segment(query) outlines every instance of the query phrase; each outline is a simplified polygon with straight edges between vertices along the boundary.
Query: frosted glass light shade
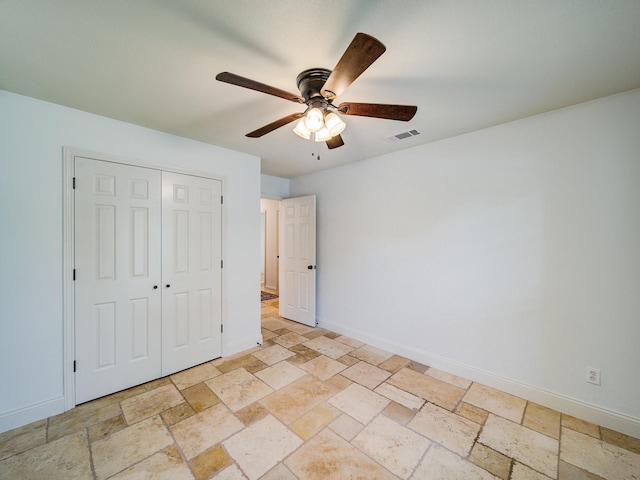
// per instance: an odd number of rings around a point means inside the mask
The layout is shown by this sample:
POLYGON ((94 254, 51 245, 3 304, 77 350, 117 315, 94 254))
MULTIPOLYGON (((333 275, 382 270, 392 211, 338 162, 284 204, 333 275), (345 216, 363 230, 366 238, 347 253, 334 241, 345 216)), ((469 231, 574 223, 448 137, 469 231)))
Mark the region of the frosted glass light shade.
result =
POLYGON ((303 118, 298 121, 297 125, 294 129, 293 131, 299 136, 305 139, 310 139, 311 133, 307 128, 305 125, 305 118, 303 118))
POLYGON ((329 131, 331 137, 338 135, 345 129, 346 125, 340 118, 337 114, 331 112, 326 115, 325 119, 325 123, 326 127, 329 131))
POLYGON ((332 136, 328 129, 325 127, 319 130, 319 131, 315 133, 315 141, 317 142, 321 142, 329 140, 332 136))
POLYGON ((324 114, 319 108, 315 107, 310 109, 307 113, 305 117, 305 125, 307 129, 311 132, 317 132, 324 127, 324 114))

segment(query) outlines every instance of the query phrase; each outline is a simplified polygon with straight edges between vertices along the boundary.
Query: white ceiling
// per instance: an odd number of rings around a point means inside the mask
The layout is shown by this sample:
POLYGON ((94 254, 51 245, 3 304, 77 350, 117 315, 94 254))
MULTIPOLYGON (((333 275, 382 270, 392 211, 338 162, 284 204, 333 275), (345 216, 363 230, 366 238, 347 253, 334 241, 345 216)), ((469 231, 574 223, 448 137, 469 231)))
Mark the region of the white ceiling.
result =
POLYGON ((384 154, 640 87, 640 0, 400 0, 210 0, 0 0, 0 89, 10 91, 262 157, 262 173, 289 178, 384 154), (345 101, 418 105, 417 115, 408 123, 346 115, 343 147, 329 151, 324 145, 301 139, 292 132, 293 123, 255 140, 243 135, 303 107, 279 98, 216 81, 215 74, 226 70, 297 94, 296 75, 309 67, 333 68, 357 31, 371 34, 387 46, 387 51, 335 101, 345 101), (393 144, 387 137, 415 128, 422 134, 393 144), (321 159, 311 156, 317 147, 321 159))

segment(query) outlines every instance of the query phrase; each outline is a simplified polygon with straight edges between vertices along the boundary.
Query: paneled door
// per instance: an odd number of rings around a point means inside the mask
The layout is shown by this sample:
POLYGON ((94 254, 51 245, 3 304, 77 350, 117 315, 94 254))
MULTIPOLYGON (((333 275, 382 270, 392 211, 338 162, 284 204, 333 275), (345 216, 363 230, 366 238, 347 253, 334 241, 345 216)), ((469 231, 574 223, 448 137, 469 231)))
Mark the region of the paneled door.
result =
POLYGON ((279 302, 279 312, 280 316, 311 326, 316 326, 316 291, 316 195, 306 196, 281 200, 280 215, 280 221, 279 302))
POLYGON ((222 290, 221 181, 212 179, 86 158, 76 157, 74 167, 75 248, 74 257, 76 404, 174 373, 220 356, 222 347, 222 290))
POLYGON ((160 197, 161 171, 77 157, 75 162, 75 324, 76 378, 76 403, 80 403, 161 377, 161 253, 160 230, 161 210, 160 197))
POLYGON ((162 218, 163 259, 162 266, 163 309, 162 376, 208 361, 221 355, 222 310, 221 305, 222 251, 221 234, 222 186, 219 180, 167 172, 163 172, 162 218))

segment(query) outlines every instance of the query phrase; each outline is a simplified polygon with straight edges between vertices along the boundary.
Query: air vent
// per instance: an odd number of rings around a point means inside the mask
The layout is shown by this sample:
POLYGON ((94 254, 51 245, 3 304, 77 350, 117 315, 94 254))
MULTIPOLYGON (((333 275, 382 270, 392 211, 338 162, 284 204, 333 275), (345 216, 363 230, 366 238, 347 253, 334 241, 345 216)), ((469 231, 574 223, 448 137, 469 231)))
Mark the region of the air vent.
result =
POLYGON ((420 135, 420 132, 414 129, 409 131, 404 132, 388 137, 387 138, 388 141, 392 142, 396 142, 400 140, 402 140, 413 137, 414 136, 420 135))

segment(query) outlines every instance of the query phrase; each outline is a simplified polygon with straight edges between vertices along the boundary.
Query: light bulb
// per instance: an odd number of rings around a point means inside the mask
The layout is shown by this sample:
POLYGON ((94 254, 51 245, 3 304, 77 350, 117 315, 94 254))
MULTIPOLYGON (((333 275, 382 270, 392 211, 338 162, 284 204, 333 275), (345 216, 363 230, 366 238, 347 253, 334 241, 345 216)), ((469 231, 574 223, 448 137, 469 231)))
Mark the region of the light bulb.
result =
POLYGON ((299 136, 305 139, 310 139, 311 133, 306 127, 305 124, 305 118, 301 118, 297 124, 293 131, 299 136))
POLYGON ((346 125, 340 118, 337 114, 331 112, 326 115, 325 120, 325 124, 330 133, 331 137, 338 135, 345 129, 346 125))
POLYGON ((310 109, 307 113, 305 117, 305 125, 308 130, 315 133, 324 127, 324 116, 322 110, 316 107, 310 109))

